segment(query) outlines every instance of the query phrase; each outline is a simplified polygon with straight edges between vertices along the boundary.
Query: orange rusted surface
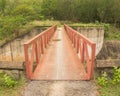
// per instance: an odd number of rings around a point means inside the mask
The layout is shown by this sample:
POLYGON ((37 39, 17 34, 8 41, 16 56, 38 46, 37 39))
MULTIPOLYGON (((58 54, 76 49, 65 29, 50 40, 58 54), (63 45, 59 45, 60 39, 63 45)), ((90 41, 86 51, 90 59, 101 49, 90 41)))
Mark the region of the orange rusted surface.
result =
POLYGON ((69 39, 66 33, 63 29, 58 29, 55 33, 53 39, 52 37, 52 41, 50 42, 48 47, 47 50, 46 50, 42 60, 37 67, 31 79, 36 80, 86 80, 86 77, 87 75, 83 66, 80 62, 80 61, 75 51, 72 46, 72 44, 69 39))

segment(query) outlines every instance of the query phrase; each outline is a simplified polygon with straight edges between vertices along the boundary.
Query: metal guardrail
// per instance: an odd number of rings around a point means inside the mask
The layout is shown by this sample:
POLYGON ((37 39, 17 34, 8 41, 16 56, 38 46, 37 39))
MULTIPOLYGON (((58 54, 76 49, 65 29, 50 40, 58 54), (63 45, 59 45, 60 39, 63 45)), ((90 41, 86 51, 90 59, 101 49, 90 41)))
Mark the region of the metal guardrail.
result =
POLYGON ((53 26, 42 32, 41 33, 30 40, 28 42, 24 43, 24 50, 25 58, 26 70, 27 78, 30 79, 33 73, 33 65, 36 60, 37 65, 38 63, 39 65, 41 58, 41 57, 44 53, 44 49, 48 46, 47 45, 49 42, 51 38, 56 30, 56 25, 53 26))
POLYGON ((86 75, 87 80, 92 79, 94 75, 94 64, 95 56, 96 48, 96 44, 87 38, 83 35, 73 29, 67 25, 64 25, 64 28, 67 34, 72 42, 73 45, 76 50, 77 53, 80 60, 80 64, 81 63, 85 66, 86 66, 85 68, 87 73, 87 77, 86 75))

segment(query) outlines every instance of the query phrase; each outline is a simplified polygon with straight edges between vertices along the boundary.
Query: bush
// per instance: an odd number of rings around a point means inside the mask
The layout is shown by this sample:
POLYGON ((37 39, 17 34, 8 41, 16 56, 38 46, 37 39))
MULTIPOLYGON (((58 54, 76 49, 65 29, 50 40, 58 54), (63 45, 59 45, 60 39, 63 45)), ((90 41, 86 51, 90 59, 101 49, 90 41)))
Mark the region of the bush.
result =
POLYGON ((98 84, 102 86, 106 86, 108 82, 107 75, 105 71, 102 75, 102 76, 97 78, 98 84))
POLYGON ((16 16, 17 15, 21 15, 28 20, 31 20, 35 18, 34 16, 35 14, 33 7, 31 7, 25 4, 23 4, 18 6, 13 10, 12 15, 16 16))
POLYGON ((1 71, 0 72, 0 86, 9 87, 14 87, 17 83, 17 81, 16 81, 11 77, 1 71))
POLYGON ((112 83, 115 84, 120 83, 120 68, 116 67, 114 67, 113 72, 113 78, 112 83))
POLYGON ((103 24, 104 26, 105 33, 105 37, 108 37, 109 35, 108 31, 109 32, 110 25, 108 24, 103 24))
POLYGON ((19 34, 19 30, 21 27, 23 25, 27 23, 27 20, 22 16, 16 16, 12 17, 5 17, 0 20, 0 38, 1 40, 6 38, 10 38, 14 36, 18 36, 19 34))
POLYGON ((115 84, 116 84, 120 83, 120 68, 116 67, 114 67, 113 70, 113 74, 112 78, 108 79, 110 77, 107 77, 107 73, 105 71, 102 75, 102 76, 97 78, 97 81, 99 85, 104 86, 106 86, 109 82, 110 85, 115 84))

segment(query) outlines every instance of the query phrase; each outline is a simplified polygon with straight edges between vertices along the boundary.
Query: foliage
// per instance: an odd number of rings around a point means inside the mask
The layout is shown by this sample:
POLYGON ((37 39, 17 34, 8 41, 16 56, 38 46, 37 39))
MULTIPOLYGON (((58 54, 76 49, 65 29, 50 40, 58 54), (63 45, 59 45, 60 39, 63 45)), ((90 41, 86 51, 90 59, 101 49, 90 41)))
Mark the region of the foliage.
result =
POLYGON ((6 0, 0 0, 0 12, 4 13, 5 8, 6 4, 6 0))
POLYGON ((120 21, 120 10, 118 6, 120 6, 119 0, 110 0, 112 1, 106 0, 96 0, 98 1, 94 0, 48 0, 50 1, 46 0, 43 0, 41 8, 42 10, 42 15, 46 16, 45 17, 50 19, 52 17, 59 20, 70 20, 78 22, 93 22, 97 21, 105 23, 113 23, 118 24, 120 21))
POLYGON ((0 86, 9 87, 14 87, 17 83, 17 81, 16 81, 11 77, 1 71, 0 74, 0 86))
POLYGON ((107 75, 105 71, 102 75, 102 76, 97 78, 98 84, 102 86, 106 86, 108 82, 107 75))
POLYGON ((116 84, 120 83, 120 68, 119 68, 115 66, 114 65, 113 72, 113 78, 109 79, 108 78, 110 77, 108 77, 106 72, 103 73, 102 76, 97 78, 97 81, 99 85, 104 86, 106 86, 109 82, 110 85, 115 84, 116 84))
POLYGON ((55 24, 60 25, 60 22, 58 21, 53 21, 47 20, 39 22, 41 21, 36 21, 36 20, 30 23, 31 24, 35 26, 51 26, 55 24))
POLYGON ((116 67, 114 67, 113 74, 113 78, 112 83, 115 84, 120 83, 120 68, 116 67))
MULTIPOLYGON (((14 87, 9 87, 2 85, 3 86, 0 85, 0 92, 0 96, 21 96, 21 94, 20 94, 22 90, 23 90, 25 85, 25 81, 26 81, 24 77, 23 76, 18 80, 17 81, 17 85, 16 83, 14 87)), ((0 76, 1 77, 1 74, 2 76, 4 76, 0 73, 0 76)), ((0 79, 0 80, 1 81, 2 78, 1 78, 0 79)), ((0 83, 1 84, 4 84, 2 83, 0 82, 0 83)), ((2 73, 3 73, 3 72, 2 71, 2 73)), ((3 79, 4 81, 4 78, 3 79)), ((16 81, 15 80, 15 82, 16 82, 16 81)))
POLYGON ((104 27, 104 24, 100 23, 95 24, 97 23, 73 23, 68 25, 70 26, 83 27, 104 27))
POLYGON ((110 0, 112 1, 106 0, 70 0, 0 0, 0 13, 4 15, 22 15, 29 18, 29 20, 37 19, 47 19, 64 20, 69 20, 77 22, 85 22, 83 23, 90 22, 96 22, 96 21, 104 23, 109 23, 120 24, 120 7, 119 9, 120 4, 119 0, 110 0))
POLYGON ((23 4, 22 4, 18 6, 13 10, 12 15, 21 15, 27 19, 30 20, 34 18, 35 13, 33 8, 27 5, 23 4))
POLYGON ((99 87, 99 89, 98 90, 100 94, 98 95, 101 96, 119 96, 120 94, 120 83, 119 83, 115 85, 114 86, 110 84, 108 84, 108 85, 103 87, 99 87))
POLYGON ((11 77, 6 74, 4 75, 5 85, 5 86, 10 87, 14 87, 17 83, 17 81, 13 80, 11 77))
POLYGON ((0 31, 0 38, 1 40, 5 38, 12 37, 15 35, 19 35, 19 31, 18 30, 22 27, 20 26, 26 24, 26 22, 27 22, 23 16, 16 16, 14 17, 3 17, 0 21, 0 28, 1 26, 0 31))
POLYGON ((105 32, 108 32, 109 30, 109 26, 111 25, 107 24, 104 23, 103 26, 104 24, 104 28, 105 32))
POLYGON ((114 67, 113 70, 113 75, 111 79, 107 79, 109 78, 111 78, 107 76, 106 72, 103 73, 102 76, 97 78, 97 81, 99 85, 102 85, 98 87, 100 88, 98 89, 100 93, 100 95, 98 96, 119 96, 120 92, 119 88, 120 90, 120 68, 116 67, 114 67))
MULTIPOLYGON (((97 24, 94 26, 101 26, 101 23, 105 23, 104 27, 106 32, 105 33, 105 37, 108 39, 114 39, 116 38, 120 40, 120 31, 114 32, 114 34, 110 34, 115 30, 110 29, 113 31, 107 30, 109 29, 109 25, 106 25, 106 23, 110 23, 115 25, 115 26, 119 27, 120 23, 120 8, 117 6, 120 6, 119 0, 110 0, 112 1, 106 0, 63 0, 0 0, 0 44, 2 40, 7 41, 11 38, 13 38, 19 36, 20 34, 19 30, 22 30, 23 26, 26 24, 35 20, 40 21, 47 20, 48 23, 48 24, 41 23, 41 24, 46 25, 51 25, 48 21, 53 20, 72 21, 79 23, 79 22, 88 23, 93 23, 97 24)), ((88 26, 91 26, 93 24, 88 24, 88 26)), ((81 26, 85 26, 87 25, 83 25, 81 26)), ((63 21, 62 24, 64 23, 63 21)))
MULTIPOLYGON (((120 40, 120 28, 118 28, 114 25, 109 25, 108 29, 109 30, 105 31, 105 39, 108 40, 120 40)), ((106 29, 105 28, 105 30, 106 30, 106 29)))
POLYGON ((104 34, 105 38, 109 37, 109 28, 110 30, 109 26, 111 25, 107 24, 104 24, 104 29, 105 33, 104 34))

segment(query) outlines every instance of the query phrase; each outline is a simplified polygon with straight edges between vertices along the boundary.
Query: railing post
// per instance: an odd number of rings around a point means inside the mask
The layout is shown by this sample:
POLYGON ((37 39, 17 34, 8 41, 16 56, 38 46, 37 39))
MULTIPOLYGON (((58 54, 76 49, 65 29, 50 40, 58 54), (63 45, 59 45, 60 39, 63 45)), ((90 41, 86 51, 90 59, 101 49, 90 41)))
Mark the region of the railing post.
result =
POLYGON ((94 77, 94 68, 95 56, 96 48, 96 44, 93 44, 92 47, 92 57, 91 64, 92 62, 91 67, 91 79, 95 78, 94 77))
POLYGON ((44 34, 44 36, 45 48, 47 47, 47 41, 46 34, 48 33, 44 34))
POLYGON ((33 75, 33 70, 34 72, 33 67, 34 61, 36 58, 36 63, 39 64, 40 62, 40 53, 43 54, 44 54, 44 48, 46 48, 49 41, 54 33, 55 29, 56 31, 56 26, 52 26, 52 27, 46 30, 42 33, 41 33, 24 44, 24 50, 25 58, 26 70, 27 78, 30 79, 31 79, 33 75), (29 49, 31 45, 32 46, 32 50, 28 50, 28 47, 29 49), (28 51, 31 51, 31 54, 28 54, 28 51))
POLYGON ((76 52, 80 54, 80 61, 82 64, 86 63, 87 65, 87 73, 86 71, 87 74, 87 78, 86 76, 84 77, 88 80, 93 78, 94 76, 94 64, 95 56, 96 48, 96 44, 94 43, 90 40, 78 32, 69 27, 70 26, 64 25, 64 27, 66 31, 66 32, 70 38, 74 47, 75 47, 76 51, 76 52), (88 44, 91 48, 92 52, 91 51, 91 55, 89 58, 89 55, 88 44))
POLYGON ((73 45, 75 48, 75 34, 74 32, 73 39, 73 45))
POLYGON ((49 41, 49 33, 47 33, 46 39, 48 40, 46 40, 48 45, 49 41))
POLYGON ((70 40, 72 40, 72 36, 70 31, 69 36, 70 40))
POLYGON ((35 48, 35 52, 36 58, 36 62, 38 65, 40 58, 40 50, 39 43, 39 39, 37 43, 36 41, 35 48))
POLYGON ((83 65, 84 61, 84 41, 82 41, 81 52, 81 62, 83 65))
POLYGON ((24 52, 25 58, 26 70, 27 78, 30 79, 31 73, 30 75, 29 64, 31 62, 29 62, 28 49, 28 45, 26 44, 24 44, 24 52))
POLYGON ((77 53, 79 53, 79 37, 77 37, 77 53))
POLYGON ((75 33, 74 40, 74 48, 76 48, 76 35, 75 33))
POLYGON ((44 48, 43 41, 43 37, 41 37, 41 49, 43 55, 44 53, 44 48))
POLYGON ((48 42, 49 44, 50 37, 50 33, 49 31, 47 38, 48 36, 48 42))
POLYGON ((73 44, 73 32, 71 32, 71 40, 73 44))

